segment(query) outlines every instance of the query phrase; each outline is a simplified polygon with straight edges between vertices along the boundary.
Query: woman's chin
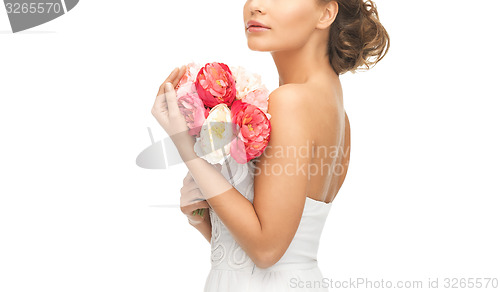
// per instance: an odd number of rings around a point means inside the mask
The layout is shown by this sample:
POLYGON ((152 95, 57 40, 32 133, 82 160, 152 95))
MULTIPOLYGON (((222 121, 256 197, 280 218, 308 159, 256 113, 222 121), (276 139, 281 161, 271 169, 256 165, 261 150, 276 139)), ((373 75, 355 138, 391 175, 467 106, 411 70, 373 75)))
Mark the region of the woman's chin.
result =
POLYGON ((248 41, 247 44, 248 48, 253 51, 267 52, 270 51, 269 46, 267 45, 260 44, 257 42, 252 41, 248 41))

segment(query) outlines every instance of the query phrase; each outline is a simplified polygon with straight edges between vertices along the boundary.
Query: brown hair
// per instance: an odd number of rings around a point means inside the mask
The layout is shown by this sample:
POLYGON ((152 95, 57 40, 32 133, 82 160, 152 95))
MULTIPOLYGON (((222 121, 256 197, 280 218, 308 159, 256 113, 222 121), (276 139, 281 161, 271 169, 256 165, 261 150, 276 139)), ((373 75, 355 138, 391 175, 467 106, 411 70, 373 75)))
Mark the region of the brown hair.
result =
POLYGON ((323 3, 327 3, 334 1, 338 3, 339 10, 335 20, 330 27, 328 45, 328 52, 330 64, 334 70, 339 75, 348 72, 355 73, 357 69, 368 70, 381 60, 386 54, 390 46, 390 39, 388 34, 379 19, 377 9, 375 3, 371 0, 318 0, 323 3))

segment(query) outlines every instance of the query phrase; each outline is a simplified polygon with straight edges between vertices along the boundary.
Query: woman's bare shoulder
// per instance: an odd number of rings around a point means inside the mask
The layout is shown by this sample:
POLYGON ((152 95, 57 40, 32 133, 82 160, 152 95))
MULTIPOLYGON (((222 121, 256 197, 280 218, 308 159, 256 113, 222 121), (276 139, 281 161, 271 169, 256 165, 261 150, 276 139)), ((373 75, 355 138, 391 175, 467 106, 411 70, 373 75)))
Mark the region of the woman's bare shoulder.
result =
POLYGON ((340 113, 340 111, 343 107, 342 99, 337 96, 332 88, 328 88, 323 84, 305 83, 301 84, 293 83, 280 86, 270 93, 269 98, 269 111, 274 105, 274 110, 279 109, 282 107, 279 103, 287 103, 289 108, 292 106, 313 117, 319 118, 324 111, 329 116, 335 113, 340 113))
POLYGON ((308 85, 304 84, 299 84, 291 83, 289 84, 282 85, 271 92, 269 96, 269 108, 271 109, 273 103, 277 104, 285 102, 294 106, 304 106, 309 99, 308 98, 312 93, 308 85))
POLYGON ((280 129, 280 125, 286 125, 297 122, 308 131, 307 139, 314 140, 314 128, 318 121, 317 117, 318 113, 318 109, 313 101, 315 95, 313 91, 309 89, 307 85, 303 84, 285 84, 272 91, 269 96, 268 111, 272 118, 270 121, 273 128, 280 129), (273 119, 273 117, 279 120, 273 119))

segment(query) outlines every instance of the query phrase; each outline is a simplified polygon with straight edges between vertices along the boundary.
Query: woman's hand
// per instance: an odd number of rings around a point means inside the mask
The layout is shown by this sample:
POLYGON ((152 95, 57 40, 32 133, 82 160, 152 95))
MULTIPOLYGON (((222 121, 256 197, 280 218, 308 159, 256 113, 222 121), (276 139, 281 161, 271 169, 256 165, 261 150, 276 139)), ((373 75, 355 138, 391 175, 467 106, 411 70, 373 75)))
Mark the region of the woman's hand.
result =
POLYGON ((181 69, 175 68, 160 87, 151 112, 158 122, 167 133, 173 141, 182 157, 188 159, 195 156, 194 148, 195 138, 188 133, 189 128, 188 127, 185 118, 180 111, 178 106, 176 93, 174 89, 186 71, 186 66, 182 66, 181 69))
POLYGON ((181 211, 187 216, 189 221, 191 225, 196 225, 202 223, 209 215, 208 211, 209 205, 202 195, 201 191, 191 175, 189 171, 183 181, 183 186, 180 191, 181 193, 180 201, 181 211), (193 211, 199 209, 203 209, 204 211, 202 216, 197 214, 193 215, 193 211))

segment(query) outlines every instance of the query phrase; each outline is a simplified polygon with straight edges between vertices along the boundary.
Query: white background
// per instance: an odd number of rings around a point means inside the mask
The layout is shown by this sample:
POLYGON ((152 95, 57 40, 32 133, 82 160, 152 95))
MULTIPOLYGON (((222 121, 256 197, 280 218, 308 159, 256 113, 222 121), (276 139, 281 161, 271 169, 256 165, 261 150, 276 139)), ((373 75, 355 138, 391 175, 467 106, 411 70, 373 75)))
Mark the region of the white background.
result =
MULTIPOLYGON (((202 291, 210 265, 210 245, 190 224, 179 209, 162 207, 179 203, 179 190, 187 170, 183 164, 166 170, 146 170, 135 165, 136 156, 150 144, 147 126, 151 128, 156 141, 167 137, 150 112, 158 88, 174 67, 193 61, 204 63, 214 61, 243 66, 261 75, 270 90, 278 86, 277 72, 270 53, 249 51, 244 33, 242 10, 245 1, 115 1, 82 1, 69 13, 53 21, 20 33, 12 34, 4 8, 0 7, 0 292, 27 291, 202 291)), ((423 280, 451 277, 500 277, 499 200, 499 73, 498 1, 422 1, 378 0, 379 15, 391 38, 390 52, 372 71, 342 75, 345 107, 351 121, 352 145, 350 166, 345 182, 332 207, 322 236, 318 258, 324 276, 339 281, 362 277, 372 281, 423 280)))

